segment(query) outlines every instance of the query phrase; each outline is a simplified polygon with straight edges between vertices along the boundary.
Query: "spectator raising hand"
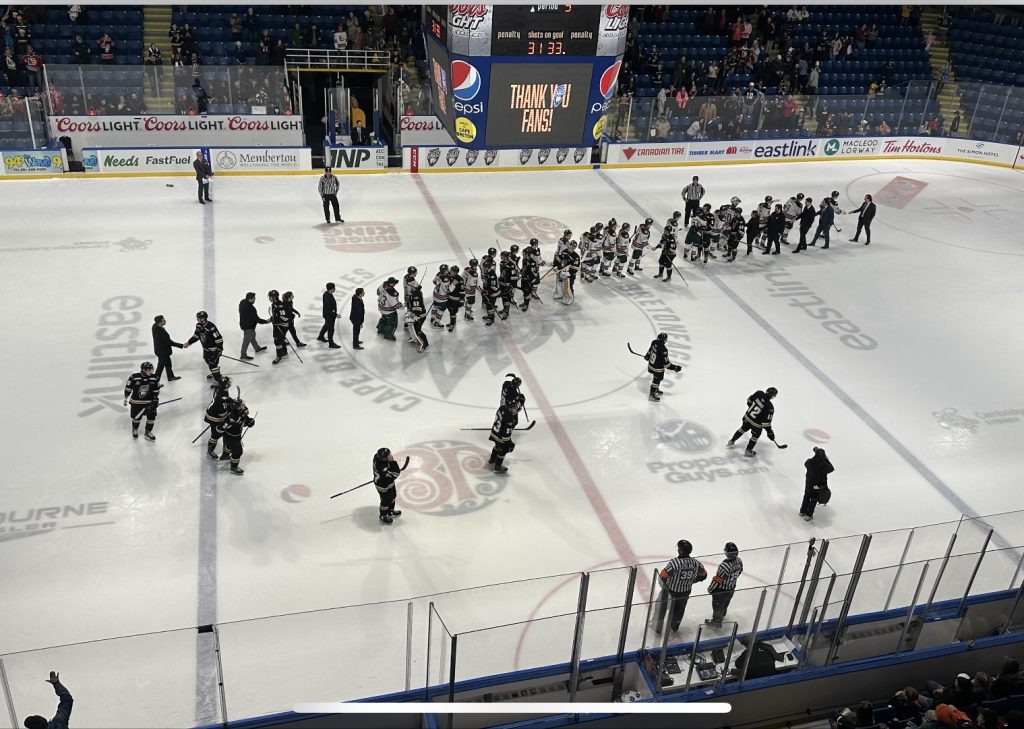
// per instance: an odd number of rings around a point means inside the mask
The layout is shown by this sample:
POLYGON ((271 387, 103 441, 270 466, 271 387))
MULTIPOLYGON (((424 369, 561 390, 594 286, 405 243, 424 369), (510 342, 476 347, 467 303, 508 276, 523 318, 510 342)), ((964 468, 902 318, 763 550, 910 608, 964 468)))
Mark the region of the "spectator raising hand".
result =
POLYGON ((69 722, 73 704, 73 698, 69 692, 60 682, 59 673, 51 671, 46 681, 52 685, 59 699, 57 711, 52 720, 48 721, 43 716, 35 715, 26 717, 23 722, 26 729, 68 729, 69 722))

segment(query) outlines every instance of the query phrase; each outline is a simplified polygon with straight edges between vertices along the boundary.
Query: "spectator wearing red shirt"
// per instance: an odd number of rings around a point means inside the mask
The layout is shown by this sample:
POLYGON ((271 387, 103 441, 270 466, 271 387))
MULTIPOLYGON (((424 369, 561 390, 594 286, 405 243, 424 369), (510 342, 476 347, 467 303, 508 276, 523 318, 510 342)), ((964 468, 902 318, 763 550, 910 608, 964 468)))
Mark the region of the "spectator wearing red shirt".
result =
POLYGON ((36 53, 31 45, 28 45, 21 61, 25 69, 29 86, 33 88, 42 88, 42 72, 44 64, 44 59, 36 53))
POLYGON ((100 62, 104 64, 113 64, 115 55, 114 50, 117 44, 111 39, 110 34, 106 33, 98 40, 98 45, 100 58, 100 62))

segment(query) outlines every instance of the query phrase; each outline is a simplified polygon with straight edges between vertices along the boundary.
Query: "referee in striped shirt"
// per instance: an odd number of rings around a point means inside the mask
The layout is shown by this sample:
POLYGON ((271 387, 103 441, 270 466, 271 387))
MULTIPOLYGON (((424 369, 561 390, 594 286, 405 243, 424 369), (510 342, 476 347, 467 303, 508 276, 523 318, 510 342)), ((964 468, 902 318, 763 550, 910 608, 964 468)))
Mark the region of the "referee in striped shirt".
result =
POLYGON ((324 175, 319 179, 318 190, 323 203, 323 209, 326 222, 330 224, 330 208, 333 207, 335 222, 344 224, 344 220, 340 218, 339 202, 337 196, 340 184, 338 178, 333 175, 330 167, 326 167, 324 175))
POLYGON ((703 565, 690 555, 692 551, 692 544, 684 539, 677 543, 678 556, 670 561, 660 572, 663 588, 660 595, 655 620, 655 634, 661 635, 665 622, 666 611, 671 601, 671 629, 674 634, 678 632, 693 584, 707 579, 707 573, 703 565))
POLYGON ((738 547, 732 542, 727 542, 724 547, 724 551, 726 559, 720 563, 716 574, 708 586, 708 591, 711 595, 713 617, 705 620, 705 624, 720 630, 736 587, 738 578, 743 571, 743 562, 738 556, 738 547))
POLYGON ((685 202, 684 227, 688 226, 691 215, 695 214, 699 211, 701 204, 700 202, 705 193, 705 188, 699 183, 699 179, 696 175, 692 177, 692 182, 683 189, 681 194, 685 202))

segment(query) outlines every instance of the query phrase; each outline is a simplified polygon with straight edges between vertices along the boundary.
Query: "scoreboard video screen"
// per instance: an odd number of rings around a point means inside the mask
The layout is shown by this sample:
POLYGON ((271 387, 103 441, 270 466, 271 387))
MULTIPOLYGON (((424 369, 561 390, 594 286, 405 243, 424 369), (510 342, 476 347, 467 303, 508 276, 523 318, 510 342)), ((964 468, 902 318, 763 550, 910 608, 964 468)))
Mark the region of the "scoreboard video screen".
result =
POLYGON ((593 69, 591 64, 583 63, 492 63, 491 68, 486 134, 486 146, 518 147, 568 146, 580 144, 589 101, 590 85, 593 69))

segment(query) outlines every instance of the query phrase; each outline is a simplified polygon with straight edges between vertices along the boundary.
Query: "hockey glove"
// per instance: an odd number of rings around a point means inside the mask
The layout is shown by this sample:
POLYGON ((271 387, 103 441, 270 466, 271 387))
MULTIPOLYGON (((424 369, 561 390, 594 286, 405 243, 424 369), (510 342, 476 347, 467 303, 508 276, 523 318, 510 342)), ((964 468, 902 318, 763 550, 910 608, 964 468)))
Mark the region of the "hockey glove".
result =
POLYGON ((677 372, 681 371, 681 366, 677 364, 673 364, 669 366, 671 370, 677 372))
POLYGON ((510 441, 507 447, 507 452, 510 453, 515 450, 515 443, 510 441))

